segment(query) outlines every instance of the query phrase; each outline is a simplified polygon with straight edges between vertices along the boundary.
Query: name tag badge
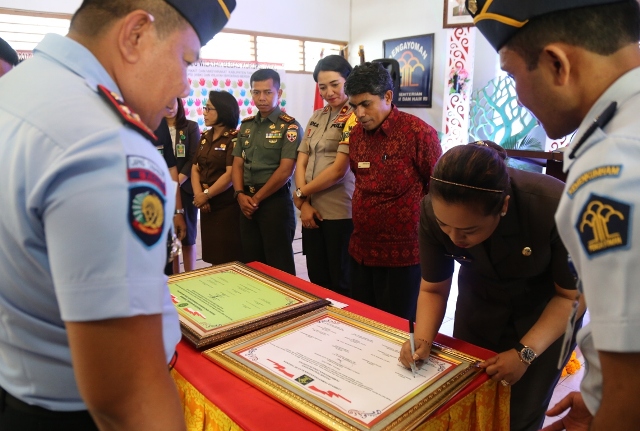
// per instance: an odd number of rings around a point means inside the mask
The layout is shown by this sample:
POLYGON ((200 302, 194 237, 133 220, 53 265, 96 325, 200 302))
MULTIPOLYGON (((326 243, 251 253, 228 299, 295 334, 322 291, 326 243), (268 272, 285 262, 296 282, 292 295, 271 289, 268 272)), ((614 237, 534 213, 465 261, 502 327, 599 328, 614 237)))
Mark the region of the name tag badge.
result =
POLYGON ((176 144, 176 157, 178 157, 182 158, 186 157, 186 148, 185 144, 176 144))
POLYGON ((369 169, 370 167, 370 162, 358 162, 358 168, 361 169, 369 169))

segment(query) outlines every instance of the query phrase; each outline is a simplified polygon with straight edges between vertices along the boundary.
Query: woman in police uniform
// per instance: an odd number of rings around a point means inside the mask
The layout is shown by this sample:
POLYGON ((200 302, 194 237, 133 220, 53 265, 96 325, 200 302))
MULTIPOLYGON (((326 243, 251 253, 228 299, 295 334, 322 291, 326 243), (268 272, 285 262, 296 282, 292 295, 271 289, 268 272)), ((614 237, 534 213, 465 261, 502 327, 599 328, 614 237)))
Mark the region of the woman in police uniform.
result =
MULTIPOLYGON (((563 183, 549 176, 507 168, 504 162, 506 151, 492 142, 480 141, 476 143, 452 148, 436 164, 430 185, 430 194, 423 200, 421 208, 420 245, 422 280, 417 306, 415 359, 425 359, 443 319, 454 273, 454 261, 459 262, 458 293, 453 336, 500 353, 479 365, 495 380, 506 386, 513 385, 511 393, 511 430, 539 430, 544 420, 544 415, 561 372, 557 367, 564 330, 576 296, 575 281, 568 266, 566 250, 559 237, 553 217, 563 189, 563 183)), ((401 362, 407 367, 412 359, 409 343, 405 343, 401 352, 401 362)))
POLYGON ((194 193, 194 205, 201 210, 200 216, 202 251, 202 261, 213 264, 220 264, 232 261, 243 261, 239 227, 240 209, 236 202, 231 184, 231 169, 233 161, 232 151, 237 133, 236 129, 239 118, 239 109, 236 99, 226 91, 211 91, 204 112, 205 125, 211 128, 203 133, 194 159, 191 176, 191 180, 194 193))
POLYGON ((348 97, 344 91, 344 84, 352 69, 351 65, 342 56, 330 55, 320 60, 316 66, 313 76, 318 85, 321 96, 328 103, 325 107, 314 112, 305 130, 305 135, 298 149, 295 176, 297 188, 293 195, 294 203, 299 210, 302 224, 302 238, 303 252, 306 256, 308 275, 311 282, 346 295, 350 295, 349 282, 350 278, 348 246, 353 226, 351 215, 351 199, 353 194, 355 179, 349 167, 349 144, 341 144, 343 130, 347 121, 352 114, 352 110, 348 104, 348 97))

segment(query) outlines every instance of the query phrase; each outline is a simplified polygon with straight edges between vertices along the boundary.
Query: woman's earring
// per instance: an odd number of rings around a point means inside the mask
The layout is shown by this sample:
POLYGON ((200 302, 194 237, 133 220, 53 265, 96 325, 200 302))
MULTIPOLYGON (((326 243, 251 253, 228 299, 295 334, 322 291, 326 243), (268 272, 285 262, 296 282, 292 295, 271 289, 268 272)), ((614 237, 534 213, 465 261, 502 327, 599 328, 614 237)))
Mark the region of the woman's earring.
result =
POLYGON ((502 217, 506 216, 507 212, 506 214, 506 210, 505 212, 501 212, 500 214, 502 217))

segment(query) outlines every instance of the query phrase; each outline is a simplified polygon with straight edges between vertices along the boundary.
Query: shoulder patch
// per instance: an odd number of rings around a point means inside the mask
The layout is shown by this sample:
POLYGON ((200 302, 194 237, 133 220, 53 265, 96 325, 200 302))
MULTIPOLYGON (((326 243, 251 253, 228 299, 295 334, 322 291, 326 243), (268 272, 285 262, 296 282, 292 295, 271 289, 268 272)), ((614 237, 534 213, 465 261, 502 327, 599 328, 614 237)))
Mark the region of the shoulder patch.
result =
POLYGON ((567 190, 567 195, 571 198, 573 198, 574 194, 581 188, 588 183, 595 180, 608 177, 619 177, 622 170, 622 165, 606 165, 604 166, 600 166, 590 170, 582 174, 571 184, 567 190))
POLYGON ((152 160, 139 156, 127 156, 127 173, 129 184, 129 209, 128 213, 129 223, 133 233, 145 246, 151 247, 157 244, 162 235, 165 218, 165 204, 166 186, 162 171, 152 160))
POLYGON ((323 109, 322 107, 322 112, 325 113, 329 112, 330 108, 331 108, 330 105, 326 105, 323 109))
POLYGON ((253 116, 246 117, 241 120, 241 124, 242 123, 253 120, 256 116, 255 115, 253 116))
POLYGON ((291 124, 286 128, 289 130, 293 129, 297 130, 300 128, 295 124, 291 124))
POLYGON ((575 226, 586 254, 590 257, 620 248, 625 249, 629 247, 629 232, 631 224, 631 213, 632 205, 605 197, 592 194, 585 204, 578 217, 575 226))
POLYGON ((288 123, 291 123, 295 121, 295 118, 290 116, 285 113, 281 113, 279 116, 280 119, 288 123))
POLYGON ((105 87, 101 85, 98 85, 98 92, 109 105, 113 107, 123 120, 130 126, 147 138, 154 142, 158 140, 153 131, 146 126, 141 120, 138 114, 132 111, 116 93, 109 90, 105 87))
POLYGON ((238 133, 238 131, 236 128, 235 130, 229 131, 229 136, 233 137, 237 137, 238 133))

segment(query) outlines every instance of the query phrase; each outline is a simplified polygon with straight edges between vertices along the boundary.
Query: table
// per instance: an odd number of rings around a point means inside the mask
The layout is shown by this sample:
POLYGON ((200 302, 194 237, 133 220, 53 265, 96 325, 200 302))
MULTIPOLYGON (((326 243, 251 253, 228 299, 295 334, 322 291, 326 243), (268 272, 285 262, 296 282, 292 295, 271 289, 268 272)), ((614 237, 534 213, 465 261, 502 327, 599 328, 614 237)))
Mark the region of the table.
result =
MULTIPOLYGON (((321 431, 321 427, 303 416, 283 405, 206 358, 183 339, 177 347, 178 359, 172 374, 180 393, 188 431, 287 430, 321 431)), ((462 430, 485 431, 501 431, 509 428, 509 402, 510 388, 495 383, 482 372, 467 387, 434 413, 430 419, 416 428, 421 431, 462 430)), ((249 266, 303 290, 323 298, 330 298, 350 305, 345 310, 405 331, 408 326, 406 320, 343 296, 258 262, 252 262, 249 266)), ((436 341, 449 347, 483 359, 495 356, 493 352, 438 333, 436 341)))

